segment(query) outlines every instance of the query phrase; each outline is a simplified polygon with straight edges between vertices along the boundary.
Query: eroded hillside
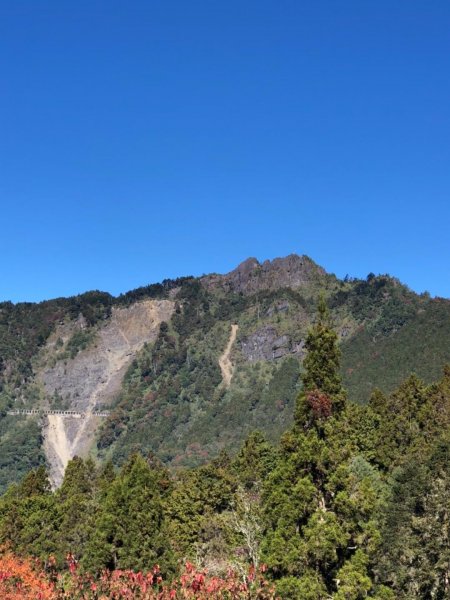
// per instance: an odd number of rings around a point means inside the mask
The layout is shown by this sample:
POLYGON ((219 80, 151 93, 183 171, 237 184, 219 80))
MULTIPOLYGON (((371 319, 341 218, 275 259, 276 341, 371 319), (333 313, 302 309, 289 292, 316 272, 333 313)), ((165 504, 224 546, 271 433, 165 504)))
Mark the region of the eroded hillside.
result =
POLYGON ((84 456, 88 453, 100 421, 100 417, 93 415, 93 411, 108 407, 115 395, 120 389, 124 375, 131 362, 143 345, 156 340, 161 322, 169 320, 175 304, 169 300, 146 300, 125 308, 113 308, 111 316, 106 323, 96 329, 95 334, 85 349, 81 349, 73 358, 58 358, 58 354, 64 356, 64 348, 60 343, 67 345, 74 334, 87 326, 82 319, 70 326, 64 325, 55 331, 42 353, 36 372, 36 381, 42 385, 46 398, 57 398, 63 408, 82 413, 84 417, 69 417, 61 415, 48 415, 44 433, 44 446, 53 483, 57 484, 61 481, 67 462, 76 455, 84 456))

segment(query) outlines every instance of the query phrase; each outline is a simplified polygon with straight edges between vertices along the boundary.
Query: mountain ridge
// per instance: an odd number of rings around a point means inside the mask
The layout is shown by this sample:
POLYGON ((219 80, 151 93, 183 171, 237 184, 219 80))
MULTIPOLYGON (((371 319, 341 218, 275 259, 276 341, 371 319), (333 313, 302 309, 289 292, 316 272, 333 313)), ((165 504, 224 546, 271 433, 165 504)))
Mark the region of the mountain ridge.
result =
MULTIPOLYGON (((5 413, 12 408, 65 406, 72 409, 83 405, 83 380, 71 392, 64 382, 79 378, 76 365, 84 361, 87 371, 83 377, 101 388, 101 374, 94 375, 95 346, 118 310, 131 310, 146 302, 169 302, 173 308, 158 324, 151 336, 131 352, 113 392, 106 401, 111 416, 94 425, 88 441, 76 451, 121 464, 131 451, 153 452, 173 468, 201 463, 226 448, 232 452, 252 429, 261 429, 274 441, 291 422, 294 402, 298 391, 306 334, 314 320, 319 295, 324 293, 341 343, 344 381, 352 400, 365 403, 376 386, 388 392, 413 370, 429 382, 438 378, 443 365, 450 360, 450 301, 416 294, 392 276, 370 274, 366 279, 338 279, 306 256, 291 255, 262 262, 250 257, 228 273, 179 278, 145 286, 114 297, 104 292, 95 291, 69 298, 60 298, 39 303, 0 303, 0 356, 2 389, 0 395, 0 484, 16 479, 25 468, 52 459, 43 455, 43 437, 50 426, 45 418, 14 418, 5 413), (21 432, 30 431, 27 455, 14 467, 6 449, 10 432, 15 430, 22 440, 21 432), (57 365, 55 385, 48 387, 41 376, 42 364, 57 365), (66 336, 54 333, 67 327, 69 332, 66 336), (236 335, 229 344, 234 325, 236 335), (222 382, 226 365, 226 386, 222 382)), ((114 334, 108 342, 112 350, 116 343, 114 334)))

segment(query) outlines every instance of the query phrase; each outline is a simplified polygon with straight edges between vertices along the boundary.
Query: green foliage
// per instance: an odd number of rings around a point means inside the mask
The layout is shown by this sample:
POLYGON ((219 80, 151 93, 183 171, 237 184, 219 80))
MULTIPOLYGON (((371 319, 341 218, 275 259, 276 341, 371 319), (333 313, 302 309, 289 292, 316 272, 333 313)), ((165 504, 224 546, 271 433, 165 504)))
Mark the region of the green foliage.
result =
POLYGON ((188 285, 193 279, 191 276, 172 279, 166 279, 162 281, 163 282, 140 287, 120 295, 114 301, 119 305, 123 305, 127 306, 144 299, 157 299, 166 298, 171 290, 188 285))
POLYGON ((341 394, 342 390, 341 379, 339 373, 339 366, 340 352, 337 345, 338 338, 336 332, 332 329, 330 321, 330 315, 323 298, 319 301, 317 321, 309 333, 306 342, 305 346, 308 352, 304 362, 304 368, 305 372, 302 377, 303 385, 303 389, 308 390, 319 389, 325 393, 331 395, 341 394))
POLYGON ((377 519, 385 494, 384 487, 376 470, 359 453, 357 432, 352 430, 352 410, 347 405, 339 374, 339 353, 336 334, 331 327, 326 307, 321 300, 318 320, 308 336, 306 346, 309 352, 304 362, 303 389, 299 397, 294 428, 283 436, 280 459, 266 481, 263 501, 266 529, 263 545, 263 557, 267 562, 274 577, 280 578, 280 588, 286 597, 325 598, 331 596, 341 599, 365 597, 373 586, 367 567, 369 562, 367 556, 377 548, 379 537, 377 519), (327 414, 316 412, 318 408, 309 401, 312 391, 319 398, 321 394, 328 400, 330 409, 327 414))
POLYGON ((172 542, 179 556, 193 558, 200 556, 207 556, 217 562, 222 560, 231 543, 227 529, 226 513, 232 508, 234 493, 237 488, 237 483, 225 466, 216 461, 209 465, 181 474, 175 484, 173 492, 168 503, 168 509, 170 517, 170 530, 172 542))
MULTIPOLYGON (((3 377, 0 395, 0 486, 34 469, 20 484, 10 487, 0 501, 0 542, 10 543, 16 552, 46 558, 52 553, 60 570, 67 552, 73 553, 84 569, 149 568, 158 561, 166 573, 175 573, 177 561, 188 558, 221 574, 236 564, 244 572, 264 560, 282 598, 385 599, 444 598, 448 596, 449 522, 448 442, 450 429, 450 369, 437 384, 429 385, 446 359, 450 361, 449 302, 417 296, 391 278, 370 276, 364 282, 321 279, 329 310, 323 299, 316 317, 312 308, 318 296, 318 282, 299 290, 258 291, 252 295, 206 285, 201 280, 186 278, 141 288, 115 299, 100 292, 33 305, 3 303, 0 307, 0 351, 3 377), (143 298, 168 298, 176 302, 173 319, 161 325, 157 340, 138 353, 127 371, 122 389, 97 441, 99 459, 112 461, 101 467, 77 458, 70 463, 61 489, 51 492, 45 475, 40 424, 34 418, 9 417, 6 412, 20 400, 36 406, 43 394, 31 378, 33 359, 58 322, 83 316, 88 324, 64 346, 57 342, 56 348, 72 357, 84 350, 115 305, 127 306, 143 298), (267 339, 288 336, 282 359, 254 360, 244 354, 244 341, 263 339, 266 331, 273 331, 267 339), (231 355, 234 371, 229 388, 223 383, 218 361, 228 341, 232 322, 240 327, 231 355), (136 451, 147 457, 150 450, 174 469, 171 475, 156 460, 129 455, 136 451), (362 402, 360 406, 347 402, 342 380, 350 387, 349 398, 362 402), (301 347, 309 353, 301 366, 301 347), (122 467, 116 476, 112 464, 122 467)), ((56 396, 47 400, 57 408, 62 400, 56 396)))
POLYGON ((45 468, 41 467, 27 474, 20 484, 10 487, 0 501, 0 540, 3 544, 7 543, 19 554, 31 554, 44 560, 55 551, 54 538, 55 526, 57 522, 55 500, 51 493, 45 468))
MULTIPOLYGON (((259 429, 274 443, 292 423, 295 400, 298 395, 303 343, 315 316, 313 308, 321 290, 330 309, 330 320, 342 336, 342 376, 350 399, 365 403, 376 386, 388 394, 414 370, 426 383, 438 378, 442 365, 450 360, 449 302, 416 295, 391 277, 370 275, 365 281, 353 280, 341 281, 319 273, 296 289, 271 287, 269 282, 262 284, 263 270, 258 269, 251 283, 254 294, 246 290, 238 293, 225 283, 215 284, 200 278, 187 277, 139 288, 115 298, 104 292, 95 291, 70 298, 61 298, 37 304, 0 304, 0 369, 4 394, 0 398, 0 418, 16 399, 25 397, 29 406, 37 406, 44 398, 27 398, 37 354, 58 323, 83 317, 87 325, 63 346, 57 340, 55 348, 63 359, 73 357, 93 343, 96 330, 110 317, 113 306, 126 306, 146 298, 170 298, 175 300, 174 315, 155 343, 143 349, 131 366, 111 415, 99 434, 97 449, 101 458, 112 458, 116 465, 122 465, 132 451, 155 452, 166 464, 176 468, 203 464, 225 447, 235 453, 252 430, 259 429), (254 362, 243 352, 243 344, 266 328, 288 339, 279 359, 271 360, 275 349, 265 348, 266 360, 254 362), (232 322, 239 325, 238 337, 232 349, 233 377, 229 389, 223 385, 218 359, 226 345, 232 322)), ((4 481, 15 481, 28 467, 38 465, 34 457, 22 456, 17 463, 17 475, 7 468, 4 481)), ((323 391, 316 395, 311 387, 310 404, 325 412, 328 393, 323 391)), ((46 399, 52 408, 71 408, 56 395, 46 399)), ((315 350, 309 347, 309 357, 315 350)))
POLYGON ((410 458, 396 474, 390 501, 385 512, 383 543, 381 547, 379 559, 379 569, 382 580, 394 589, 399 599, 444 598, 449 597, 450 587, 448 578, 450 555, 450 515, 448 505, 450 490, 450 476, 449 469, 450 445, 447 432, 445 438, 436 444, 425 463, 421 455, 410 458))
POLYGON ((313 421, 317 424, 327 419, 333 414, 337 414, 345 408, 346 396, 341 382, 340 371, 340 351, 338 347, 338 337, 331 325, 329 312, 323 297, 319 301, 317 322, 308 334, 305 345, 308 352, 303 364, 304 372, 302 376, 303 388, 297 402, 295 420, 297 427, 308 427, 313 421))
POLYGON ((79 559, 83 558, 87 544, 94 534, 98 508, 99 482, 99 477, 94 464, 91 460, 84 461, 76 456, 67 466, 62 485, 55 494, 58 517, 58 531, 55 537, 55 553, 61 565, 68 551, 79 559))
POLYGON ((377 336, 384 336, 394 333, 414 317, 419 302, 417 296, 408 290, 396 280, 385 275, 377 277, 373 276, 361 281, 357 281, 344 291, 340 290, 333 295, 330 301, 330 306, 336 308, 345 304, 352 315, 357 321, 367 323, 369 334, 377 336))
POLYGON ((67 343, 66 348, 66 352, 68 353, 69 357, 73 359, 77 353, 87 348, 91 343, 95 337, 95 331, 91 329, 82 329, 74 333, 67 343))
POLYGON ((0 492, 5 490, 11 481, 18 481, 30 470, 44 464, 45 462, 45 457, 42 446, 43 439, 40 425, 35 418, 5 416, 0 418, 0 492))
MULTIPOLYGON (((448 323, 450 316, 450 302, 446 300, 411 297, 406 296, 400 301, 410 310, 415 307, 415 312, 399 327, 387 334, 380 331, 375 331, 369 327, 369 323, 365 323, 348 339, 342 344, 342 371, 344 384, 348 391, 350 398, 361 403, 365 403, 376 386, 385 393, 390 393, 413 372, 429 384, 439 378, 444 365, 450 362, 450 330, 448 323)), ((383 309, 389 319, 389 304, 384 304, 383 309)))
POLYGON ((284 577, 279 580, 277 584, 277 592, 283 600, 324 600, 329 598, 326 588, 318 575, 313 571, 305 573, 302 577, 298 578, 294 577, 284 577))
POLYGON ((337 593, 333 596, 335 600, 359 600, 367 597, 373 586, 373 582, 368 574, 368 558, 366 554, 360 550, 357 550, 350 560, 345 563, 341 569, 337 572, 338 589, 337 593))
POLYGON ((139 455, 133 455, 124 466, 119 474, 109 485, 95 520, 95 526, 88 542, 83 562, 84 567, 92 571, 99 571, 104 568, 117 569, 144 569, 155 564, 161 564, 164 572, 171 571, 173 561, 170 547, 167 543, 167 528, 164 511, 164 499, 170 491, 170 482, 167 472, 159 465, 151 465, 139 455))
POLYGON ((248 490, 258 489, 261 484, 265 481, 269 474, 274 468, 277 458, 276 450, 272 445, 267 442, 263 434, 259 430, 251 433, 245 441, 241 449, 235 458, 232 464, 233 470, 240 483, 248 490))

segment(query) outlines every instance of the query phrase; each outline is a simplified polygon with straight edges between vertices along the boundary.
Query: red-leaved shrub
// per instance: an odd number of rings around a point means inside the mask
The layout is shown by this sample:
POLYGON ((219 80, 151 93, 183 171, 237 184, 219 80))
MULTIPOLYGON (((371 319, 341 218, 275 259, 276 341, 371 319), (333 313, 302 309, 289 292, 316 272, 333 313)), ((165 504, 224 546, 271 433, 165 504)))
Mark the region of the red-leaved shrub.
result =
POLYGON ((164 583, 157 564, 149 573, 134 572, 129 570, 104 571, 98 578, 79 572, 77 561, 70 553, 67 557, 68 570, 60 574, 54 572, 52 558, 48 562, 48 571, 44 572, 35 560, 19 558, 8 551, 2 551, 0 555, 0 600, 195 600, 275 600, 275 591, 264 577, 264 567, 257 573, 251 568, 244 582, 234 571, 229 571, 226 577, 215 577, 196 569, 193 564, 187 562, 182 574, 170 583, 164 583))

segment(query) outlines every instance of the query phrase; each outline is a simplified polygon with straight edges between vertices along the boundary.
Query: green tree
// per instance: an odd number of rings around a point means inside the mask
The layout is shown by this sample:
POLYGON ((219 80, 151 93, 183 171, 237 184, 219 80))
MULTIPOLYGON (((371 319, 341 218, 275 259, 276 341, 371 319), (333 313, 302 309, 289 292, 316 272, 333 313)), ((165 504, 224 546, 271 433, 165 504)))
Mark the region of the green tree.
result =
POLYGON ((266 439, 260 431, 255 431, 250 434, 245 441, 233 462, 232 468, 240 483, 248 490, 259 488, 268 475, 273 469, 277 458, 277 454, 275 449, 266 439))
POLYGON ((344 599, 347 590, 339 590, 339 572, 347 581, 346 585, 363 590, 372 588, 372 581, 363 568, 357 570, 355 564, 369 563, 367 554, 376 543, 378 535, 376 524, 370 517, 380 499, 381 489, 378 479, 364 459, 358 460, 357 432, 352 430, 350 414, 339 373, 339 351, 336 332, 332 329, 327 308, 323 299, 319 302, 318 319, 309 333, 306 345, 308 352, 304 362, 303 388, 298 399, 294 428, 282 437, 280 460, 268 478, 264 490, 265 537, 263 543, 263 560, 267 561, 271 572, 279 581, 279 588, 289 598, 328 598, 332 593, 339 592, 344 599), (354 554, 358 548, 358 562, 354 554))
POLYGON ((425 462, 422 456, 412 457, 397 473, 392 491, 391 499, 386 509, 383 533, 383 541, 378 558, 377 567, 381 579, 395 590, 397 599, 406 600, 425 600, 444 599, 450 597, 450 510, 449 506, 450 484, 449 462, 450 458, 450 442, 447 433, 438 444, 425 462))
POLYGON ((318 307, 318 316, 316 322, 308 334, 305 345, 307 352, 304 362, 304 372, 302 377, 303 387, 298 399, 295 414, 295 422, 297 427, 304 428, 309 427, 313 423, 321 423, 332 415, 336 415, 344 410, 346 403, 346 394, 343 388, 340 373, 340 351, 338 347, 338 337, 331 324, 330 314, 323 296, 321 296, 318 307))
POLYGON ((42 466, 26 475, 20 484, 12 485, 0 500, 0 542, 9 544, 13 550, 19 554, 30 554, 46 561, 50 554, 54 553, 56 549, 55 542, 57 523, 58 525, 57 509, 54 497, 51 492, 47 472, 42 466))
POLYGON ((93 533, 98 510, 97 487, 97 471, 95 465, 91 459, 85 460, 75 456, 67 465, 61 487, 56 491, 55 496, 58 516, 57 553, 56 559, 62 564, 66 556, 69 551, 78 560, 82 559, 87 545, 93 533))
POLYGON ((226 515, 232 509, 237 483, 236 479, 230 471, 229 462, 223 455, 208 465, 184 472, 179 476, 174 485, 174 489, 168 501, 168 509, 170 516, 170 536, 178 555, 184 558, 202 557, 208 554, 212 560, 213 554, 219 563, 223 560, 229 549, 229 542, 226 515))
POLYGON ((108 487, 107 493, 101 503, 95 528, 89 540, 83 562, 85 569, 98 571, 103 568, 116 569, 150 570, 155 564, 160 564, 165 574, 173 568, 173 557, 168 539, 166 518, 164 505, 171 486, 169 475, 165 469, 152 459, 146 461, 141 455, 132 455, 119 474, 108 487))

